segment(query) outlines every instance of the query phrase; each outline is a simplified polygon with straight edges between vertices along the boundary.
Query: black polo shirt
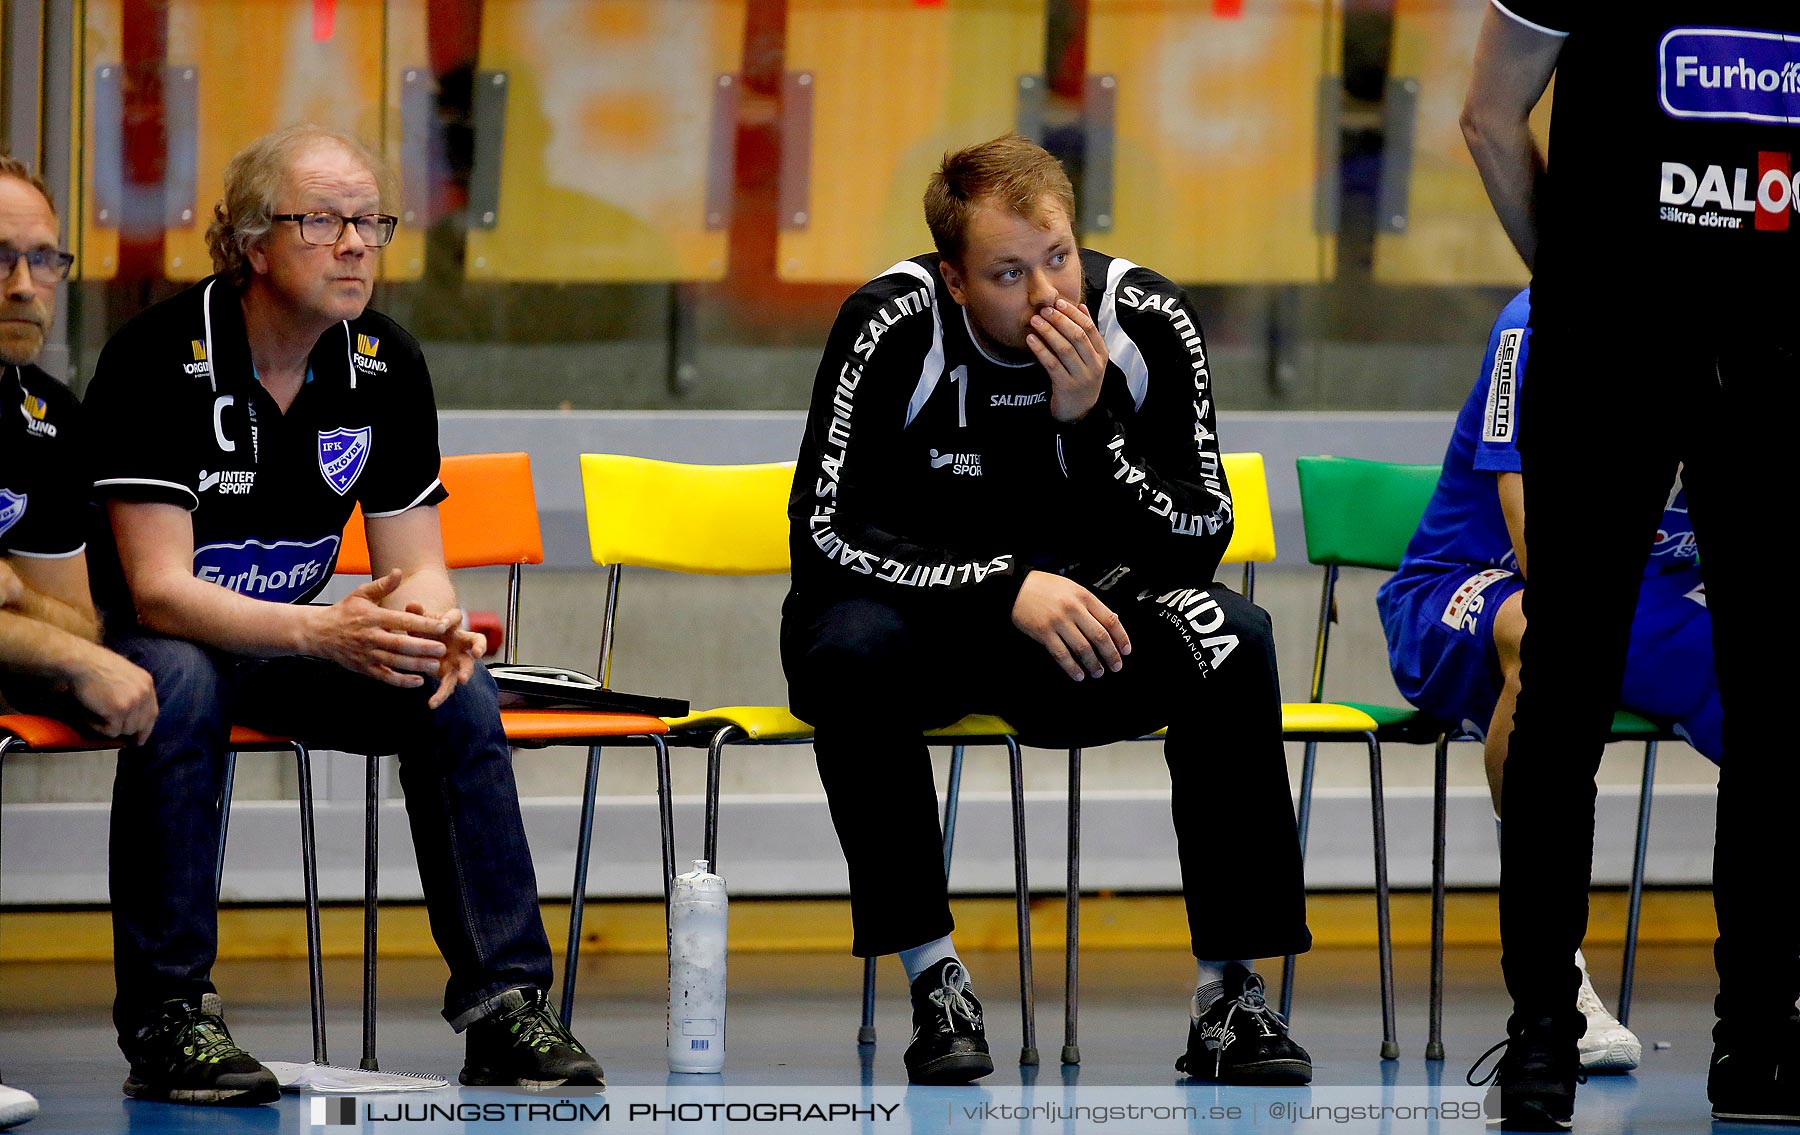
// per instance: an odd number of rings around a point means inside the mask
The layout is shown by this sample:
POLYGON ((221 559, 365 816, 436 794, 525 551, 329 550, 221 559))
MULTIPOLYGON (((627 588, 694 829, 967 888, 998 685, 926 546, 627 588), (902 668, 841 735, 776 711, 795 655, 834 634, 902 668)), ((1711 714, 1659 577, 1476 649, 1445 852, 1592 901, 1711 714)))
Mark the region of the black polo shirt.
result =
POLYGON ((1597 297, 1635 290, 1656 296, 1655 309, 1677 323, 1685 316, 1790 315, 1796 292, 1793 267, 1800 254, 1800 4, 1792 0, 1634 0, 1630 3, 1596 3, 1591 0, 1492 0, 1511 20, 1564 39, 1557 68, 1532 305, 1592 309, 1597 297))
MULTIPOLYGON (((435 407, 427 370, 417 342, 389 318, 372 310, 327 329, 309 355, 309 378, 284 415, 254 374, 238 292, 216 276, 148 309, 128 322, 105 346, 86 396, 92 481, 98 497, 177 504, 192 512, 195 576, 254 598, 287 603, 313 599, 332 574, 344 525, 358 502, 367 517, 389 516, 446 499, 439 481, 435 407)), ((95 597, 105 611, 131 611, 109 529, 94 555, 95 597)))
POLYGON ((82 471, 78 452, 81 404, 65 386, 37 367, 0 365, 0 554, 40 558, 67 558, 83 551, 86 531, 87 480, 82 471))

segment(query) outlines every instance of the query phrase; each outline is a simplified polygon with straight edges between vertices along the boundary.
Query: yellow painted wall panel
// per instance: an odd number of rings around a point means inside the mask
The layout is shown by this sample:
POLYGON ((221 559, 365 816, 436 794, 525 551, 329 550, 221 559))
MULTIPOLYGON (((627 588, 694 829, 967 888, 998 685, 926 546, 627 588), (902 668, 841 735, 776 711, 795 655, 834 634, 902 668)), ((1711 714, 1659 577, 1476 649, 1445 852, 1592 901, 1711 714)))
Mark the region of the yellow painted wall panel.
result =
POLYGON ((946 152, 1013 130, 1017 117, 1019 76, 1043 74, 1046 10, 1043 0, 947 0, 942 6, 921 7, 912 0, 790 0, 787 70, 812 74, 813 123, 807 226, 779 234, 778 275, 787 281, 863 281, 900 260, 932 250, 920 203, 928 180, 946 152))
POLYGON ((75 168, 79 171, 72 202, 59 202, 68 222, 70 249, 77 257, 71 278, 94 281, 113 279, 118 267, 118 234, 113 217, 100 217, 96 181, 96 153, 93 147, 95 106, 94 87, 99 66, 117 63, 122 57, 122 0, 90 0, 82 6, 84 25, 83 49, 80 78, 83 92, 80 121, 73 126, 80 132, 74 142, 75 168))
POLYGON ((507 73, 504 149, 496 227, 468 232, 466 274, 470 279, 517 281, 617 281, 712 280, 724 277, 728 235, 724 226, 708 229, 705 209, 711 120, 718 79, 741 71, 745 0, 487 0, 483 10, 480 68, 507 73))
MULTIPOLYGON (((385 158, 390 163, 402 188, 400 200, 384 203, 385 209, 401 218, 393 240, 380 256, 380 278, 389 281, 415 280, 423 274, 427 217, 415 215, 406 208, 408 178, 420 179, 417 195, 428 202, 431 195, 429 164, 417 170, 407 168, 403 146, 402 96, 408 72, 429 90, 434 79, 430 71, 426 0, 386 0, 387 73, 382 94, 382 131, 380 140, 385 158)), ((435 109, 430 127, 436 128, 435 109)))
POLYGON ((168 62, 173 66, 194 65, 198 84, 198 146, 196 198, 185 226, 166 230, 164 272, 170 279, 197 280, 212 271, 204 237, 213 204, 219 199, 225 164, 241 147, 270 130, 298 122, 310 122, 349 132, 377 146, 381 145, 384 14, 383 0, 338 0, 331 37, 315 39, 314 7, 310 0, 171 0, 168 19, 168 62))
POLYGON ((1092 0, 1087 68, 1091 75, 1115 77, 1116 135, 1112 229, 1084 235, 1084 243, 1150 266, 1176 280, 1213 283, 1314 282, 1330 276, 1335 240, 1316 231, 1315 215, 1318 180, 1318 99, 1322 77, 1337 72, 1341 24, 1329 0, 1243 0, 1241 15, 1223 16, 1196 0, 1092 0))
MULTIPOLYGON (((1488 0, 1395 0, 1391 82, 1414 80, 1418 85, 1407 221, 1405 232, 1377 231, 1373 276, 1383 283, 1451 285, 1523 285, 1530 276, 1496 218, 1457 121, 1470 83, 1476 39, 1488 0)), ((1534 131, 1541 143, 1547 137, 1551 98, 1548 91, 1532 116, 1534 131)))

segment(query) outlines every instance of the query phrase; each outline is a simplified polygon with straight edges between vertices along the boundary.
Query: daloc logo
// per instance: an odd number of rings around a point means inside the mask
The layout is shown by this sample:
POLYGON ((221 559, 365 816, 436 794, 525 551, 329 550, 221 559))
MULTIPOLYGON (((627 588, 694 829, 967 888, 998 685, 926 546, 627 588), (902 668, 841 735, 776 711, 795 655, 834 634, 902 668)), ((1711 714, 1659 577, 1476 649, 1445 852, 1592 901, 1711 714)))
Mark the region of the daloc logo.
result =
POLYGON ((205 545, 194 552, 194 576, 253 598, 282 603, 291 603, 302 599, 319 586, 327 575, 338 548, 339 536, 332 535, 307 543, 294 541, 222 543, 205 545))
POLYGON ((27 495, 15 493, 0 487, 0 535, 4 535, 23 515, 27 506, 27 495))
POLYGON ((372 426, 358 429, 339 429, 318 432, 318 456, 321 472, 328 485, 340 496, 346 494, 364 468, 372 444, 372 426))

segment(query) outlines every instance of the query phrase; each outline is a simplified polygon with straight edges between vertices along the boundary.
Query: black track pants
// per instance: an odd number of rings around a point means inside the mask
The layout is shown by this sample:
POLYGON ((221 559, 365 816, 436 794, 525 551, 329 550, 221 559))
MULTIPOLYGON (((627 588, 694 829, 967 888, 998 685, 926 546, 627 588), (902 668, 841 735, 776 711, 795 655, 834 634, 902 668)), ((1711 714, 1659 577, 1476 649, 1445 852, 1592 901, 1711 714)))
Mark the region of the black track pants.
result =
POLYGON ((1501 924, 1506 981, 1520 1018, 1556 1017, 1564 1031, 1578 1036, 1585 1024, 1574 1003, 1579 977, 1571 959, 1585 932, 1594 835, 1595 774, 1620 688, 1638 584, 1679 462, 1694 523, 1712 623, 1725 726, 1714 867, 1720 989, 1716 1010, 1726 1028, 1762 1029, 1792 1013, 1800 984, 1800 903, 1796 902, 1792 831, 1800 794, 1800 767, 1779 718, 1758 729, 1758 716, 1787 703, 1791 681, 1781 655, 1766 647, 1786 640, 1785 604, 1773 603, 1788 556, 1773 550, 1786 526, 1793 483, 1792 450, 1800 377, 1793 330, 1794 316, 1758 321, 1721 317, 1705 337, 1660 329, 1648 337, 1595 326, 1595 308, 1561 321, 1542 306, 1534 316, 1522 435, 1529 579, 1520 697, 1504 775, 1501 924))
POLYGON ((1100 745, 1169 727, 1166 755, 1193 948, 1196 956, 1216 959, 1278 956, 1309 949, 1300 856, 1280 728, 1280 699, 1269 616, 1244 598, 1214 582, 1172 592, 1108 593, 1101 598, 1120 615, 1134 648, 1119 672, 1075 682, 1060 670, 1043 648, 1006 622, 990 627, 902 611, 880 602, 857 598, 814 609, 791 597, 783 620, 783 654, 794 712, 815 725, 817 762, 849 870, 857 955, 874 956, 912 947, 951 933, 933 775, 921 732, 975 712, 998 713, 1014 725, 1027 744, 1060 747, 1100 745))

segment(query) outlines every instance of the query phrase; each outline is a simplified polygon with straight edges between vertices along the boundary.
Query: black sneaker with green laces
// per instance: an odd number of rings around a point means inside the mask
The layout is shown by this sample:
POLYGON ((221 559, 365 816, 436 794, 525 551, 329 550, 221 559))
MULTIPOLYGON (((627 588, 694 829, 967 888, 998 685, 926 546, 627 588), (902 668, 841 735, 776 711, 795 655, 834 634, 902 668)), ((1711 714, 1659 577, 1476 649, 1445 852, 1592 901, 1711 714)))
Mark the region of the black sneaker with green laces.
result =
POLYGON ((1227 1084, 1254 1085, 1304 1085, 1311 1081, 1313 1071, 1308 1052, 1290 1039, 1284 1018, 1267 1005, 1263 978, 1234 962, 1225 966, 1222 992, 1203 1010, 1199 1008, 1199 992, 1190 1006, 1190 1026, 1185 1054, 1176 1060, 1176 1069, 1194 1079, 1227 1084))
POLYGON ((604 1074, 599 1064, 583 1048, 548 1005, 547 993, 540 989, 518 989, 502 995, 502 1008, 470 1025, 466 1032, 466 1061, 460 1075, 461 1084, 475 1086, 515 1086, 541 1090, 563 1087, 604 1087, 604 1074))
POLYGON ((176 999, 164 1003, 154 1018, 122 1045, 131 1068, 122 1090, 131 1098, 203 1105, 248 1106, 275 1102, 280 1093, 276 1076, 232 1040, 222 1018, 222 1001, 216 993, 203 994, 198 1000, 176 999))

